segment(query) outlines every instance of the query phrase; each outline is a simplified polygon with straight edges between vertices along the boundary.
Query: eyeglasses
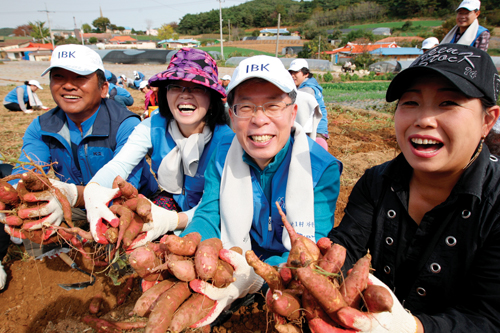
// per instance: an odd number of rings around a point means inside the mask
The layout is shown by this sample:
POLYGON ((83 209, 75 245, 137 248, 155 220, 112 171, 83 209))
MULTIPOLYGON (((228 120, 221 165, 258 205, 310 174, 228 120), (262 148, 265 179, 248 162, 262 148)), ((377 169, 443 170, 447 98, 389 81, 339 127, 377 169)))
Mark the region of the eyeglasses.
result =
POLYGON ((202 95, 207 93, 207 88, 203 87, 204 86, 186 87, 174 84, 170 84, 168 85, 167 86, 167 91, 173 93, 177 94, 182 93, 186 90, 189 93, 196 95, 202 95))
POLYGON ((232 110, 234 115, 239 118, 251 118, 259 107, 261 107, 265 115, 272 118, 281 116, 283 110, 287 107, 295 103, 290 103, 288 104, 284 102, 280 101, 280 102, 274 101, 276 102, 267 102, 262 105, 258 106, 252 103, 245 103, 237 104, 233 105, 232 110))

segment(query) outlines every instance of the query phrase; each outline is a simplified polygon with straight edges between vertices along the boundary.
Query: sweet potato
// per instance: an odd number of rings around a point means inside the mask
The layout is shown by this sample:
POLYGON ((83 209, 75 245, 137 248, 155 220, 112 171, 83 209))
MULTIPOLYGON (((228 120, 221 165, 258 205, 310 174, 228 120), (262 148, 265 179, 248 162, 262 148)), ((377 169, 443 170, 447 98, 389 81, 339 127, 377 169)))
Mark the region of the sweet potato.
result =
POLYGON ((134 217, 134 213, 131 210, 124 206, 120 205, 114 205, 110 207, 110 209, 113 213, 119 217, 120 221, 117 237, 116 244, 116 248, 119 248, 121 244, 123 238, 126 231, 129 227, 134 217))
POLYGON ((2 180, 0 180, 0 201, 8 205, 15 206, 19 205, 20 199, 18 193, 14 187, 8 183, 2 180))
POLYGON ((239 247, 237 246, 233 246, 235 247, 231 247, 230 250, 235 252, 241 255, 243 254, 243 250, 239 247))
POLYGON ((101 304, 103 300, 102 295, 98 294, 99 295, 94 296, 91 301, 89 305, 89 312, 93 314, 97 314, 99 312, 101 304))
POLYGON ((339 273, 345 261, 346 253, 346 249, 342 246, 338 244, 333 244, 324 255, 320 261, 319 266, 326 271, 332 273, 339 273))
POLYGON ((287 323, 285 324, 277 324, 275 325, 275 329, 280 333, 302 333, 302 330, 296 325, 292 323, 287 323))
POLYGON ((131 266, 137 273, 141 277, 147 281, 155 281, 160 277, 160 273, 151 273, 152 269, 161 264, 161 259, 157 257, 153 251, 146 247, 139 247, 132 252, 129 257, 129 262, 131 266))
POLYGON ((132 211, 136 211, 137 210, 137 206, 138 198, 131 198, 133 199, 129 199, 122 203, 122 206, 126 207, 132 211))
POLYGON ((174 313, 179 307, 191 294, 190 290, 186 282, 179 282, 173 286, 161 295, 151 312, 148 323, 146 327, 145 333, 162 333, 166 332, 171 322, 174 313))
POLYGON ((303 253, 305 254, 307 263, 313 265, 319 258, 320 254, 320 250, 313 241, 295 232, 295 231, 288 221, 286 216, 277 202, 276 201, 276 205, 281 216, 284 225, 290 237, 292 247, 289 254, 288 262, 289 266, 294 267, 301 267, 300 254, 303 253))
POLYGON ((353 267, 349 275, 345 279, 340 288, 340 291, 346 303, 350 306, 355 308, 359 308, 361 300, 361 295, 362 291, 366 289, 368 284, 368 280, 371 258, 371 256, 368 252, 364 257, 360 258, 353 267))
POLYGON ((113 188, 118 187, 120 190, 121 196, 126 197, 124 198, 129 199, 134 198, 138 196, 138 190, 131 184, 124 180, 121 176, 117 176, 114 180, 113 184, 113 188))
POLYGON ((283 282, 277 270, 273 267, 268 264, 261 261, 255 254, 251 249, 245 253, 245 255, 247 262, 250 266, 254 268, 255 273, 262 277, 266 282, 269 286, 272 292, 275 290, 284 290, 283 282))
POLYGON ((234 282, 233 274, 234 270, 232 266, 228 263, 225 261, 219 259, 218 262, 216 271, 212 279, 212 282, 215 287, 222 288, 227 287, 230 283, 234 282))
POLYGON ((23 197, 28 191, 25 186, 24 182, 21 180, 20 179, 17 185, 17 188, 16 188, 19 198, 23 198, 23 197))
POLYGON ((371 327, 371 320, 369 313, 362 312, 352 307, 344 307, 340 309, 337 313, 337 322, 341 325, 347 328, 355 330, 357 332, 361 331, 364 332, 368 332, 372 331, 373 327, 371 327), (360 327, 360 323, 365 323, 364 327, 360 327), (355 327, 355 325, 359 327, 355 327))
POLYGON ((144 222, 141 217, 136 214, 134 214, 134 216, 129 226, 126 230, 123 237, 123 244, 125 248, 129 248, 132 243, 139 234, 141 231, 144 224, 144 222))
POLYGON ((120 333, 122 332, 121 328, 106 320, 94 317, 88 315, 82 318, 82 322, 86 324, 94 329, 98 332, 115 333, 120 333))
POLYGON ((375 313, 387 311, 391 311, 394 303, 393 298, 390 293, 387 289, 381 286, 375 285, 368 285, 366 289, 363 292, 363 300, 365 305, 369 312, 375 313))
POLYGON ((312 333, 332 333, 336 332, 336 323, 326 314, 313 296, 306 290, 305 290, 302 296, 302 304, 304 313, 307 320, 308 325, 312 333))
POLYGON ((119 230, 116 228, 111 227, 107 229, 105 233, 105 237, 108 241, 111 244, 115 244, 117 243, 119 230))
POLYGON ((324 237, 320 239, 316 242, 318 248, 319 248, 322 255, 326 255, 324 254, 329 250, 332 245, 332 241, 327 237, 324 237))
POLYGON ((134 278, 135 277, 132 276, 128 277, 124 285, 120 290, 117 296, 117 305, 120 305, 124 303, 127 297, 130 293, 132 289, 134 280, 134 278))
POLYGON ((143 293, 141 297, 136 301, 134 308, 131 315, 135 314, 142 317, 148 316, 152 309, 156 301, 160 296, 162 294, 172 287, 175 283, 175 280, 169 279, 160 282, 153 286, 143 293))
POLYGON ((279 273, 284 285, 287 286, 292 279, 293 278, 291 269, 290 268, 285 266, 286 267, 282 267, 279 269, 279 273))
POLYGON ((317 301, 331 318, 335 320, 335 312, 341 308, 347 306, 347 304, 344 300, 340 292, 327 277, 314 271, 309 266, 297 269, 297 275, 302 284, 317 301))
POLYGON ((281 316, 285 317, 289 320, 296 320, 300 318, 301 314, 301 304, 299 299, 294 295, 286 291, 276 290, 270 294, 270 295, 266 300, 267 305, 270 310, 274 313, 278 314, 281 316))
POLYGON ((179 237, 174 234, 169 234, 161 243, 165 244, 169 252, 179 255, 186 256, 191 256, 195 254, 197 247, 201 240, 201 236, 198 232, 193 232, 188 234, 183 237, 179 237))
POLYGON ((22 226, 24 222, 25 221, 18 216, 16 215, 6 215, 5 220, 5 224, 12 226, 22 226))
POLYGON ((175 261, 169 261, 168 264, 169 271, 180 281, 188 282, 196 279, 196 273, 193 261, 189 260, 179 260, 175 261))
POLYGON ((213 238, 202 241, 199 245, 195 254, 195 265, 196 271, 200 279, 207 280, 211 279, 215 274, 217 267, 218 260, 219 256, 219 252, 222 248, 222 243, 220 239, 216 238, 213 238))
POLYGON ((194 293, 181 305, 175 313, 172 319, 170 326, 169 331, 174 332, 180 332, 189 327, 195 324, 199 321, 207 316, 215 305, 215 301, 203 295, 198 293, 194 293))
POLYGON ((28 191, 35 192, 43 191, 49 189, 51 183, 50 182, 47 178, 39 173, 35 173, 35 172, 31 170, 21 174, 21 179, 25 185, 25 186, 28 191))
POLYGON ((149 220, 151 220, 150 215, 151 217, 151 202, 145 198, 143 197, 139 197, 137 203, 137 208, 136 210, 137 214, 141 216, 141 217, 148 218, 149 216, 149 220))

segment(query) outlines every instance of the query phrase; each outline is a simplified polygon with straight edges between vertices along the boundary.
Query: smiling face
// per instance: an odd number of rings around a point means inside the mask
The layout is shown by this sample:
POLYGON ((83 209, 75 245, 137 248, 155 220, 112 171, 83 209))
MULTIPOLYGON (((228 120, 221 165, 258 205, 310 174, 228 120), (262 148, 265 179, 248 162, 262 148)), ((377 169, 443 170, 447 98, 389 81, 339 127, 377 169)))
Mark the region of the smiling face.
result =
POLYGON ((470 11, 464 8, 461 8, 457 10, 456 21, 456 23, 459 28, 461 33, 463 33, 474 21, 479 15, 481 11, 470 11))
POLYGON ((298 88, 307 77, 307 75, 303 74, 302 71, 289 71, 289 72, 293 79, 296 86, 298 88))
MULTIPOLYGON (((266 115, 260 106, 251 118, 237 118, 232 111, 230 114, 231 120, 238 140, 242 147, 254 160, 262 170, 272 161, 275 156, 285 145, 290 136, 290 132, 296 117, 297 109, 296 103, 285 108, 282 112, 280 116, 271 118, 266 115)), ((252 103, 258 106, 268 102, 282 101, 287 104, 291 102, 290 96, 268 81, 249 79, 235 88, 234 99, 234 104, 243 103, 252 103)))
MULTIPOLYGON (((207 88, 205 92, 200 93, 195 91, 189 91, 186 89, 182 92, 167 91, 167 99, 168 105, 173 116, 177 123, 180 130, 185 137, 188 137, 192 134, 202 132, 205 125, 205 116, 206 116, 210 106, 210 89, 207 88)), ((206 88, 203 86, 192 82, 188 82, 180 80, 173 80, 169 83, 179 86, 191 88, 198 87, 206 88)))
POLYGON ((452 174, 461 173, 463 167, 467 165, 482 137, 486 136, 498 117, 498 107, 493 107, 494 111, 487 114, 483 111, 481 101, 477 98, 468 98, 446 79, 438 74, 417 79, 414 84, 410 86, 400 98, 395 114, 395 125, 397 141, 405 157, 415 172, 452 174))
POLYGON ((57 105, 76 123, 80 123, 89 118, 97 111, 101 102, 101 99, 106 97, 108 90, 108 84, 106 81, 100 88, 96 72, 88 75, 80 75, 64 69, 55 67, 50 72, 50 87, 53 98, 57 105))

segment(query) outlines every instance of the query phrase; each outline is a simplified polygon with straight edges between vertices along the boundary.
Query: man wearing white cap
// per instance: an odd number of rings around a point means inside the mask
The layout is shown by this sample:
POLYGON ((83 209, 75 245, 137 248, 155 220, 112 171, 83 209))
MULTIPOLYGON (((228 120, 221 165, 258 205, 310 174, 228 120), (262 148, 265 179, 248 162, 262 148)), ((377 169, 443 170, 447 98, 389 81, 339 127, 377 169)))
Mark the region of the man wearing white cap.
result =
MULTIPOLYGON (((236 135, 221 142, 213 155, 205 172, 205 188, 201 202, 192 220, 183 233, 200 232, 202 239, 221 238, 225 250, 237 245, 245 252, 252 249, 258 257, 271 265, 278 265, 287 261, 291 246, 289 237, 283 226, 276 204, 277 202, 297 232, 313 240, 324 237, 333 225, 336 202, 339 192, 339 180, 343 164, 306 135, 302 127, 295 121, 297 110, 295 102, 297 91, 293 80, 279 59, 260 55, 245 59, 236 68, 228 89, 228 99, 231 119, 236 135)), ((190 284, 191 288, 217 301, 215 310, 196 325, 200 327, 212 323, 225 306, 248 293, 256 293, 262 285, 262 281, 247 264, 244 257, 234 252, 222 250, 230 263, 236 267, 234 283, 223 289, 215 288, 197 279, 190 284)))
MULTIPOLYGON (((113 101, 105 98, 108 92, 108 83, 106 82, 102 60, 96 52, 85 46, 79 45, 63 45, 55 48, 52 54, 50 66, 41 75, 50 74, 50 87, 53 99, 58 106, 33 120, 25 132, 20 162, 28 162, 28 156, 34 161, 46 166, 51 165, 61 181, 51 180, 52 184, 65 194, 73 209, 73 220, 86 220, 86 215, 80 208, 84 208, 83 191, 84 187, 99 169, 112 159, 120 150, 133 130, 140 122, 139 117, 113 101)), ((61 204, 48 190, 35 194, 36 202, 48 202, 35 211, 26 212, 30 218, 39 218, 40 223, 33 227, 32 230, 40 229, 48 224, 59 225, 63 218, 61 204)), ((142 162, 133 172, 127 180, 138 188, 143 166, 142 162)), ((46 228, 44 239, 49 237, 56 231, 46 228)), ((14 174, 24 172, 23 168, 17 168, 14 174)), ((5 215, 1 214, 0 219, 5 219, 5 215)), ((7 224, 5 231, 9 232, 7 224)))
POLYGON ((478 17, 480 14, 480 6, 481 4, 479 0, 463 0, 457 9, 456 24, 444 38, 441 42, 441 44, 450 43, 455 43, 465 45, 473 46, 486 52, 489 46, 490 34, 489 30, 484 27, 479 25, 478 21, 478 17))
POLYGON ((422 42, 422 46, 421 49, 424 53, 433 48, 439 45, 439 40, 435 37, 429 37, 422 42))
POLYGON ((22 111, 25 113, 31 113, 37 109, 42 109, 47 110, 48 108, 44 106, 36 94, 37 89, 43 90, 40 84, 37 80, 24 81, 24 85, 18 86, 7 94, 3 102, 4 107, 11 111, 22 111))

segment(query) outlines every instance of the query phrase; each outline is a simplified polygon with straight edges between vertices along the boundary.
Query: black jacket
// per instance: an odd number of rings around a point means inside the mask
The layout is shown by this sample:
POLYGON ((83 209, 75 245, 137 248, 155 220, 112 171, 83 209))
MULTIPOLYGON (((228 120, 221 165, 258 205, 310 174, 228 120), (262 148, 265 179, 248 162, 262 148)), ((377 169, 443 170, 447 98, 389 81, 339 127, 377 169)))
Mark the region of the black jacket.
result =
POLYGON ((446 201, 425 214, 419 226, 413 221, 408 212, 409 182, 413 171, 402 154, 393 160, 368 170, 355 186, 350 196, 343 220, 329 235, 333 242, 341 244, 347 248, 345 268, 349 268, 369 250, 372 256, 372 265, 375 270, 374 274, 392 289, 402 304, 421 320, 426 332, 500 332, 500 164, 497 157, 491 154, 485 146, 479 157, 462 175, 446 201))

